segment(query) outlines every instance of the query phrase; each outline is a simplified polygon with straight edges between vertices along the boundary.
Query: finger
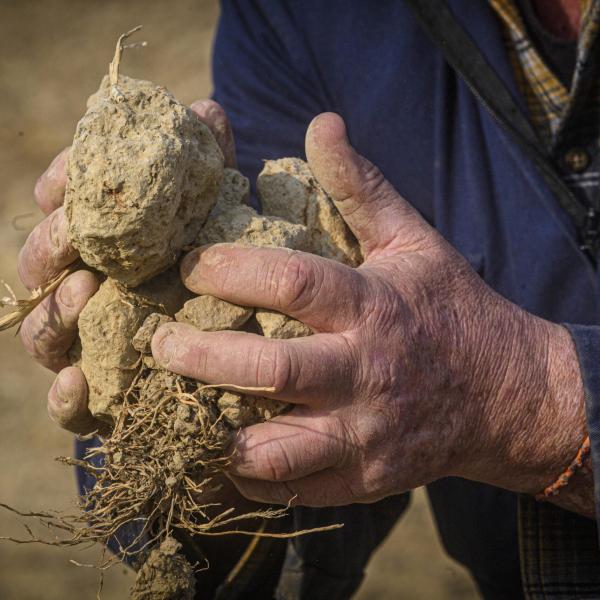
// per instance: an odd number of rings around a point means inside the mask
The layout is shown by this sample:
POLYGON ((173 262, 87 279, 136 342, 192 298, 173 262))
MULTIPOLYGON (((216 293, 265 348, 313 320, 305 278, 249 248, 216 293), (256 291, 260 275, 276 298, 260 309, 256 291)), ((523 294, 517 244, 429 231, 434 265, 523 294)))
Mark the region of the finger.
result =
POLYGON ((39 208, 47 215, 63 204, 65 189, 67 181, 66 170, 66 163, 70 147, 66 147, 61 153, 57 155, 48 168, 37 180, 34 190, 34 195, 39 208))
POLYGON ((365 256, 388 251, 396 251, 401 248, 406 251, 417 250, 429 244, 431 236, 435 236, 434 231, 410 204, 406 202, 376 167, 354 150, 347 137, 344 121, 339 115, 332 113, 322 113, 311 122, 306 135, 306 153, 310 167, 319 182, 335 202, 338 209, 360 243, 365 256))
POLYGON ((99 282, 93 274, 87 271, 76 271, 65 279, 54 293, 43 300, 38 307, 27 316, 20 329, 20 336, 27 351, 33 358, 44 366, 52 370, 57 371, 69 365, 67 354, 76 338, 79 314, 87 302, 99 288, 99 282))
POLYGON ((224 110, 218 103, 210 99, 205 99, 196 101, 191 105, 191 109, 197 114, 201 121, 209 127, 222 151, 225 159, 225 166, 231 168, 236 168, 237 164, 234 138, 230 123, 224 110))
POLYGON ((67 242, 67 232, 68 226, 62 206, 47 217, 31 232, 19 254, 18 265, 18 272, 22 282, 28 289, 33 289, 48 282, 63 269, 77 259, 79 253, 67 242))
POLYGON ((62 428, 77 434, 83 435, 100 429, 101 423, 93 417, 88 408, 88 389, 86 380, 80 368, 70 366, 60 371, 49 392, 47 406, 49 417, 62 428))
POLYGON ((234 456, 227 472, 238 477, 276 482, 295 480, 328 468, 342 466, 348 458, 347 453, 349 446, 344 430, 337 421, 327 416, 320 416, 300 406, 288 414, 277 417, 267 422, 247 427, 241 430, 236 440, 234 456))
MULTIPOLYGON (((244 478, 233 475, 228 476, 242 495, 250 500, 264 504, 286 505, 314 507, 323 507, 344 506, 355 502, 358 497, 356 491, 336 469, 327 469, 303 478, 291 481, 281 482, 262 481, 244 478)), ((366 500, 361 495, 361 501, 374 502, 380 498, 370 498, 366 500)))
POLYGON ((365 295, 365 282, 359 272, 343 264, 314 255, 282 248, 245 248, 230 244, 216 244, 192 251, 182 260, 181 273, 185 285, 197 294, 210 294, 236 304, 273 309, 300 320, 316 331, 325 332, 339 331, 356 323, 362 316, 362 299, 365 295))
POLYGON ((341 336, 322 334, 288 340, 269 339, 259 335, 236 331, 202 332, 192 326, 179 323, 170 323, 159 328, 152 339, 152 352, 156 361, 166 369, 210 384, 226 384, 248 388, 274 388, 263 395, 299 403, 328 404, 346 397, 352 385, 351 357, 348 344, 341 336))

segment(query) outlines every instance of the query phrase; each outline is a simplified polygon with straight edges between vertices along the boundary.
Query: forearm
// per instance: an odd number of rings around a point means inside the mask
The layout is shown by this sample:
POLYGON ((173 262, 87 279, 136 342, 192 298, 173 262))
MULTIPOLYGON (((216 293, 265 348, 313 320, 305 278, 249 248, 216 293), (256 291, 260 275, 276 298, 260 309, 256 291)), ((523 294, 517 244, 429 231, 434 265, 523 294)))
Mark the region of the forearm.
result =
MULTIPOLYGON (((584 394, 584 387, 580 365, 573 340, 567 329, 561 326, 553 326, 555 333, 551 338, 548 368, 550 395, 556 400, 550 404, 558 408, 549 412, 548 421, 553 420, 547 426, 550 432, 546 444, 541 445, 549 455, 553 455, 551 448, 555 444, 561 453, 562 464, 537 491, 541 490, 556 479, 567 467, 574 458, 588 433, 584 394)), ((596 519, 596 508, 594 498, 594 480, 592 468, 592 459, 590 455, 582 469, 571 478, 568 485, 560 490, 559 494, 550 497, 549 501, 561 507, 590 518, 596 519)), ((557 463, 559 458, 557 453, 553 461, 557 463)))
MULTIPOLYGON (((576 348, 570 333, 566 328, 532 316, 514 305, 495 313, 505 322, 496 324, 490 330, 496 339, 488 347, 498 350, 500 336, 507 342, 499 351, 508 357, 504 360, 499 356, 488 362, 496 370, 488 373, 491 380, 497 382, 495 390, 487 390, 493 397, 481 419, 483 444, 490 450, 476 468, 475 478, 515 491, 534 495, 542 491, 562 474, 576 455, 587 434, 587 426, 582 375, 576 348)), ((595 519, 594 485, 590 461, 585 468, 577 472, 560 493, 547 499, 564 508, 595 519)))

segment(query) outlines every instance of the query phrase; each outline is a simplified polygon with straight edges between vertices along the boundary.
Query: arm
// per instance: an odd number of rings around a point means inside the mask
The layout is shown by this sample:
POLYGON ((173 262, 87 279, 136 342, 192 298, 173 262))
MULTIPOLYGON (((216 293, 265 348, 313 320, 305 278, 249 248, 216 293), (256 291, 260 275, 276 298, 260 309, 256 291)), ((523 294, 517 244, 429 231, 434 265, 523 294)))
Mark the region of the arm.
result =
MULTIPOLYGON (((299 504, 322 506, 374 501, 452 474, 533 495, 557 478, 575 455, 587 431, 581 372, 573 340, 566 328, 535 317, 499 296, 474 273, 463 258, 403 200, 375 167, 351 149, 341 119, 331 114, 318 117, 307 130, 306 151, 313 173, 332 197, 360 242, 367 261, 356 270, 314 256, 278 249, 243 249, 221 244, 190 254, 182 266, 184 281, 194 292, 214 294, 232 302, 280 310, 308 324, 316 332, 312 337, 281 341, 228 332, 202 333, 178 323, 159 329, 153 341, 154 358, 170 369, 211 383, 226 380, 241 386, 274 386, 274 397, 296 404, 292 413, 246 429, 237 444, 238 455, 230 477, 246 497, 266 502, 286 503, 295 495, 299 504)), ((581 477, 553 501, 588 516, 594 515, 592 476, 581 477)))

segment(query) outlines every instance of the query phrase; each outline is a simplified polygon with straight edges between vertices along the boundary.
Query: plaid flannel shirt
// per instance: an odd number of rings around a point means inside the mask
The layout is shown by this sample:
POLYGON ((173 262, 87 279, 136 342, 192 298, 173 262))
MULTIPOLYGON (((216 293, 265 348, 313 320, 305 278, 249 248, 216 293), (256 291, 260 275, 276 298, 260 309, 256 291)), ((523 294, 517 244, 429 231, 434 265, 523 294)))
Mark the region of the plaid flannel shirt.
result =
POLYGON ((533 44, 514 0, 488 0, 501 21, 508 51, 519 88, 526 101, 530 117, 544 145, 549 149, 560 172, 571 189, 594 208, 600 208, 600 161, 598 152, 600 141, 600 76, 598 49, 600 22, 600 2, 596 0, 582 0, 582 13, 576 63, 570 90, 565 86, 546 64, 533 44))

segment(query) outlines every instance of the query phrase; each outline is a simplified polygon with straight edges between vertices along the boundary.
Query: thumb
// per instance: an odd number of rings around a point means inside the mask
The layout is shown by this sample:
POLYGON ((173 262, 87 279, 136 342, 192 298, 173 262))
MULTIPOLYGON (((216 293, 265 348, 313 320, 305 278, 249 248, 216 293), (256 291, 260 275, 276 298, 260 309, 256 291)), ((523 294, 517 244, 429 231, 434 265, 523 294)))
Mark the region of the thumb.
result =
POLYGON ((375 166, 355 151, 348 139, 343 119, 335 113, 323 113, 315 118, 309 126, 306 136, 306 154, 312 171, 318 181, 333 200, 342 216, 359 241, 365 258, 374 253, 417 250, 428 245, 431 235, 435 235, 433 230, 410 204, 406 202, 375 166))

